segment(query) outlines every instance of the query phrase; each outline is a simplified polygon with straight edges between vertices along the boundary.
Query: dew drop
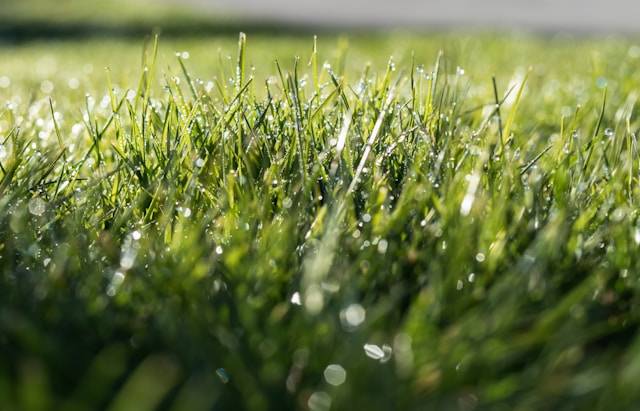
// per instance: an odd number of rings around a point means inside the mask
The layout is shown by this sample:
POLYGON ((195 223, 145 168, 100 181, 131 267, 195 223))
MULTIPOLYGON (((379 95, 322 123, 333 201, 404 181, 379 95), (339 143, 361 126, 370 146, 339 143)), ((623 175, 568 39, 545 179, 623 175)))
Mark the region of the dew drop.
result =
POLYGON ((304 304, 306 309, 312 314, 317 314, 321 312, 324 306, 324 296, 320 287, 315 285, 311 285, 305 293, 304 298, 304 304))
POLYGON ((137 253, 135 249, 132 247, 128 247, 124 249, 123 250, 120 261, 120 265, 122 269, 127 270, 131 269, 134 265, 137 253))
POLYGON ((361 325, 365 321, 366 317, 366 310, 359 304, 350 304, 346 309, 342 310, 340 314, 340 318, 342 323, 345 328, 349 329, 353 329, 361 325))
POLYGON ((83 130, 84 128, 84 127, 81 123, 77 123, 72 126, 71 132, 73 136, 79 136, 83 130))
POLYGON ((290 300, 291 304, 299 306, 301 305, 301 300, 300 293, 297 291, 293 293, 290 300))
POLYGON ((113 277, 112 279, 112 283, 116 285, 121 285, 123 281, 124 283, 125 276, 122 272, 118 271, 116 272, 115 272, 113 277))
POLYGON ((480 176, 477 174, 472 174, 467 176, 468 186, 467 191, 464 197, 460 207, 460 213, 464 216, 468 216, 472 208, 475 198, 476 192, 478 188, 480 180, 480 176))
POLYGON ((216 373, 219 378, 222 382, 222 383, 226 384, 230 381, 230 377, 226 370, 223 368, 218 368, 216 371, 216 373))
POLYGON ((378 243, 377 249, 380 254, 384 254, 387 252, 388 246, 388 241, 384 239, 381 239, 378 243))
POLYGON ((70 78, 67 83, 70 89, 75 90, 79 88, 80 84, 79 80, 75 78, 70 78))
POLYGON ((366 356, 375 360, 380 360, 384 358, 385 357, 385 353, 382 348, 377 345, 373 344, 366 344, 363 346, 366 356))
POLYGON ((607 138, 611 138, 614 137, 614 130, 610 128, 606 128, 604 132, 604 133, 607 138))
POLYGON ((345 369, 341 365, 337 364, 329 364, 325 369, 323 374, 325 379, 327 383, 334 386, 338 386, 342 384, 346 381, 346 376, 347 374, 345 369))
POLYGON ((45 213, 46 209, 46 205, 45 201, 38 197, 34 197, 29 201, 28 206, 29 211, 32 215, 41 216, 45 213))
POLYGON ((50 94, 53 90, 54 88, 54 86, 52 82, 48 80, 46 80, 41 83, 40 88, 41 91, 46 94, 50 94))
POLYGON ((308 407, 310 411, 328 411, 331 406, 332 400, 329 394, 322 391, 318 391, 311 394, 307 402, 308 407))
POLYGON ((608 83, 607 79, 603 77, 598 77, 596 81, 596 85, 597 87, 602 89, 606 87, 607 87, 608 83))
POLYGON ((111 281, 108 287, 106 292, 109 297, 114 297, 120 287, 126 278, 124 273, 120 271, 116 271, 113 275, 111 279, 111 281))
POLYGON ((382 347, 383 353, 384 351, 384 356, 380 361, 381 363, 385 363, 389 361, 391 358, 393 351, 392 347, 390 345, 384 344, 382 347))

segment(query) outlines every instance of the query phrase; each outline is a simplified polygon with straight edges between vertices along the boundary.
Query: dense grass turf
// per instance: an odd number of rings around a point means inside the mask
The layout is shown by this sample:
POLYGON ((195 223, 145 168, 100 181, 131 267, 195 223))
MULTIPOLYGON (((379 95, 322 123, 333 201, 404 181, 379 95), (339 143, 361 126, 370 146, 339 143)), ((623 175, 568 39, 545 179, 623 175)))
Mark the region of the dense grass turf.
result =
POLYGON ((311 27, 293 22, 286 25, 278 24, 272 20, 267 21, 234 14, 228 10, 219 10, 214 7, 198 7, 175 0, 3 0, 0 6, 0 41, 24 42, 36 39, 117 38, 142 37, 152 32, 162 33, 166 37, 180 37, 229 34, 236 34, 241 29, 264 33, 310 33, 316 29, 327 30, 327 28, 311 27))
POLYGON ((316 52, 312 40, 277 37, 244 38, 169 41, 157 50, 151 41, 140 59, 140 45, 120 42, 44 43, 0 49, 0 409, 46 410, 371 409, 634 409, 640 400, 640 343, 637 338, 640 256, 638 121, 635 108, 640 84, 640 49, 628 40, 588 40, 436 36, 425 38, 394 36, 321 40, 316 52))
MULTIPOLYGON (((36 39, 115 38, 141 37, 153 32, 159 32, 167 36, 183 37, 197 35, 231 33, 237 34, 239 27, 251 27, 255 30, 266 32, 281 31, 271 23, 251 21, 227 13, 214 10, 185 6, 174 0, 99 0, 3 0, 0 6, 0 42, 22 42, 36 39)), ((290 32, 304 29, 292 27, 281 28, 290 32)))

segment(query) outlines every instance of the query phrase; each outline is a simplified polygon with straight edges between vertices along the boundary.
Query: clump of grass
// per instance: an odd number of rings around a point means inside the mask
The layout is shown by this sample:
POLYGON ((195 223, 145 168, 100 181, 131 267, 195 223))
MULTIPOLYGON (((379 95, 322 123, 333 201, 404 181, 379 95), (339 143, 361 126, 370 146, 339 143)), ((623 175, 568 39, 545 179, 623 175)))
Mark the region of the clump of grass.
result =
POLYGON ((111 87, 101 103, 87 97, 80 124, 64 128, 56 99, 31 105, 33 117, 13 105, 0 113, 8 129, 0 144, 0 401, 6 409, 288 409, 520 409, 631 408, 638 402, 638 249, 640 238, 635 96, 596 94, 581 108, 540 125, 528 100, 544 103, 526 76, 504 91, 489 77, 485 94, 468 93, 474 85, 440 53, 428 69, 390 64, 380 73, 367 67, 349 82, 340 64, 321 66, 321 50, 314 41, 310 64, 297 60, 292 66, 276 63, 273 77, 259 85, 246 67, 246 38, 241 34, 236 65, 219 67, 225 75, 208 83, 191 74, 186 53, 176 56, 181 75, 163 77, 157 66, 158 41, 146 48, 139 81, 129 92, 111 87))

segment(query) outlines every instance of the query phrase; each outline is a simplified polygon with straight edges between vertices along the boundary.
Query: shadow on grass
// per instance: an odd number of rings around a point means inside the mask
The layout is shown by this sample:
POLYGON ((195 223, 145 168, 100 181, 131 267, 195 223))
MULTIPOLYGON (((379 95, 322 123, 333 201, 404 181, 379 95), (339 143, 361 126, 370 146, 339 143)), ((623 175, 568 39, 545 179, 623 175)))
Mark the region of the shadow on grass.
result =
POLYGON ((20 43, 38 40, 68 40, 105 37, 114 38, 137 38, 146 36, 152 33, 162 34, 163 38, 172 37, 186 37, 220 35, 231 35, 235 36, 241 31, 252 34, 287 35, 319 33, 327 33, 339 31, 362 31, 346 27, 289 23, 229 20, 221 21, 201 21, 167 22, 160 24, 149 22, 132 23, 122 24, 70 22, 63 23, 47 21, 13 21, 0 17, 0 43, 20 43))

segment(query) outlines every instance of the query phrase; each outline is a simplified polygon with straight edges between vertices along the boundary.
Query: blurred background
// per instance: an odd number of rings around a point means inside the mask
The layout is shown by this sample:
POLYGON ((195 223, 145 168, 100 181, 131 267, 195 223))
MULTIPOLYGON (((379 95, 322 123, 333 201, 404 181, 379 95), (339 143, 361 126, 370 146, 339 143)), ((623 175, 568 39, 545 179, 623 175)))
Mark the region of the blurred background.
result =
POLYGON ((555 32, 602 32, 625 33, 636 31, 640 3, 632 0, 495 0, 397 0, 392 2, 379 0, 325 0, 321 1, 295 0, 110 0, 95 1, 74 0, 0 0, 0 35, 3 40, 31 37, 90 35, 129 35, 149 32, 152 28, 161 28, 165 34, 214 34, 242 30, 302 31, 330 29, 375 28, 434 30, 467 28, 471 29, 512 30, 555 32))
POLYGON ((374 0, 326 0, 322 1, 302 0, 183 0, 183 4, 194 4, 203 9, 218 10, 255 19, 301 23, 314 23, 320 25, 338 25, 403 27, 408 25, 415 28, 434 28, 466 26, 546 30, 613 30, 618 31, 635 30, 637 26, 637 12, 640 7, 638 1, 628 0, 601 1, 597 0, 398 0, 394 1, 374 0))

